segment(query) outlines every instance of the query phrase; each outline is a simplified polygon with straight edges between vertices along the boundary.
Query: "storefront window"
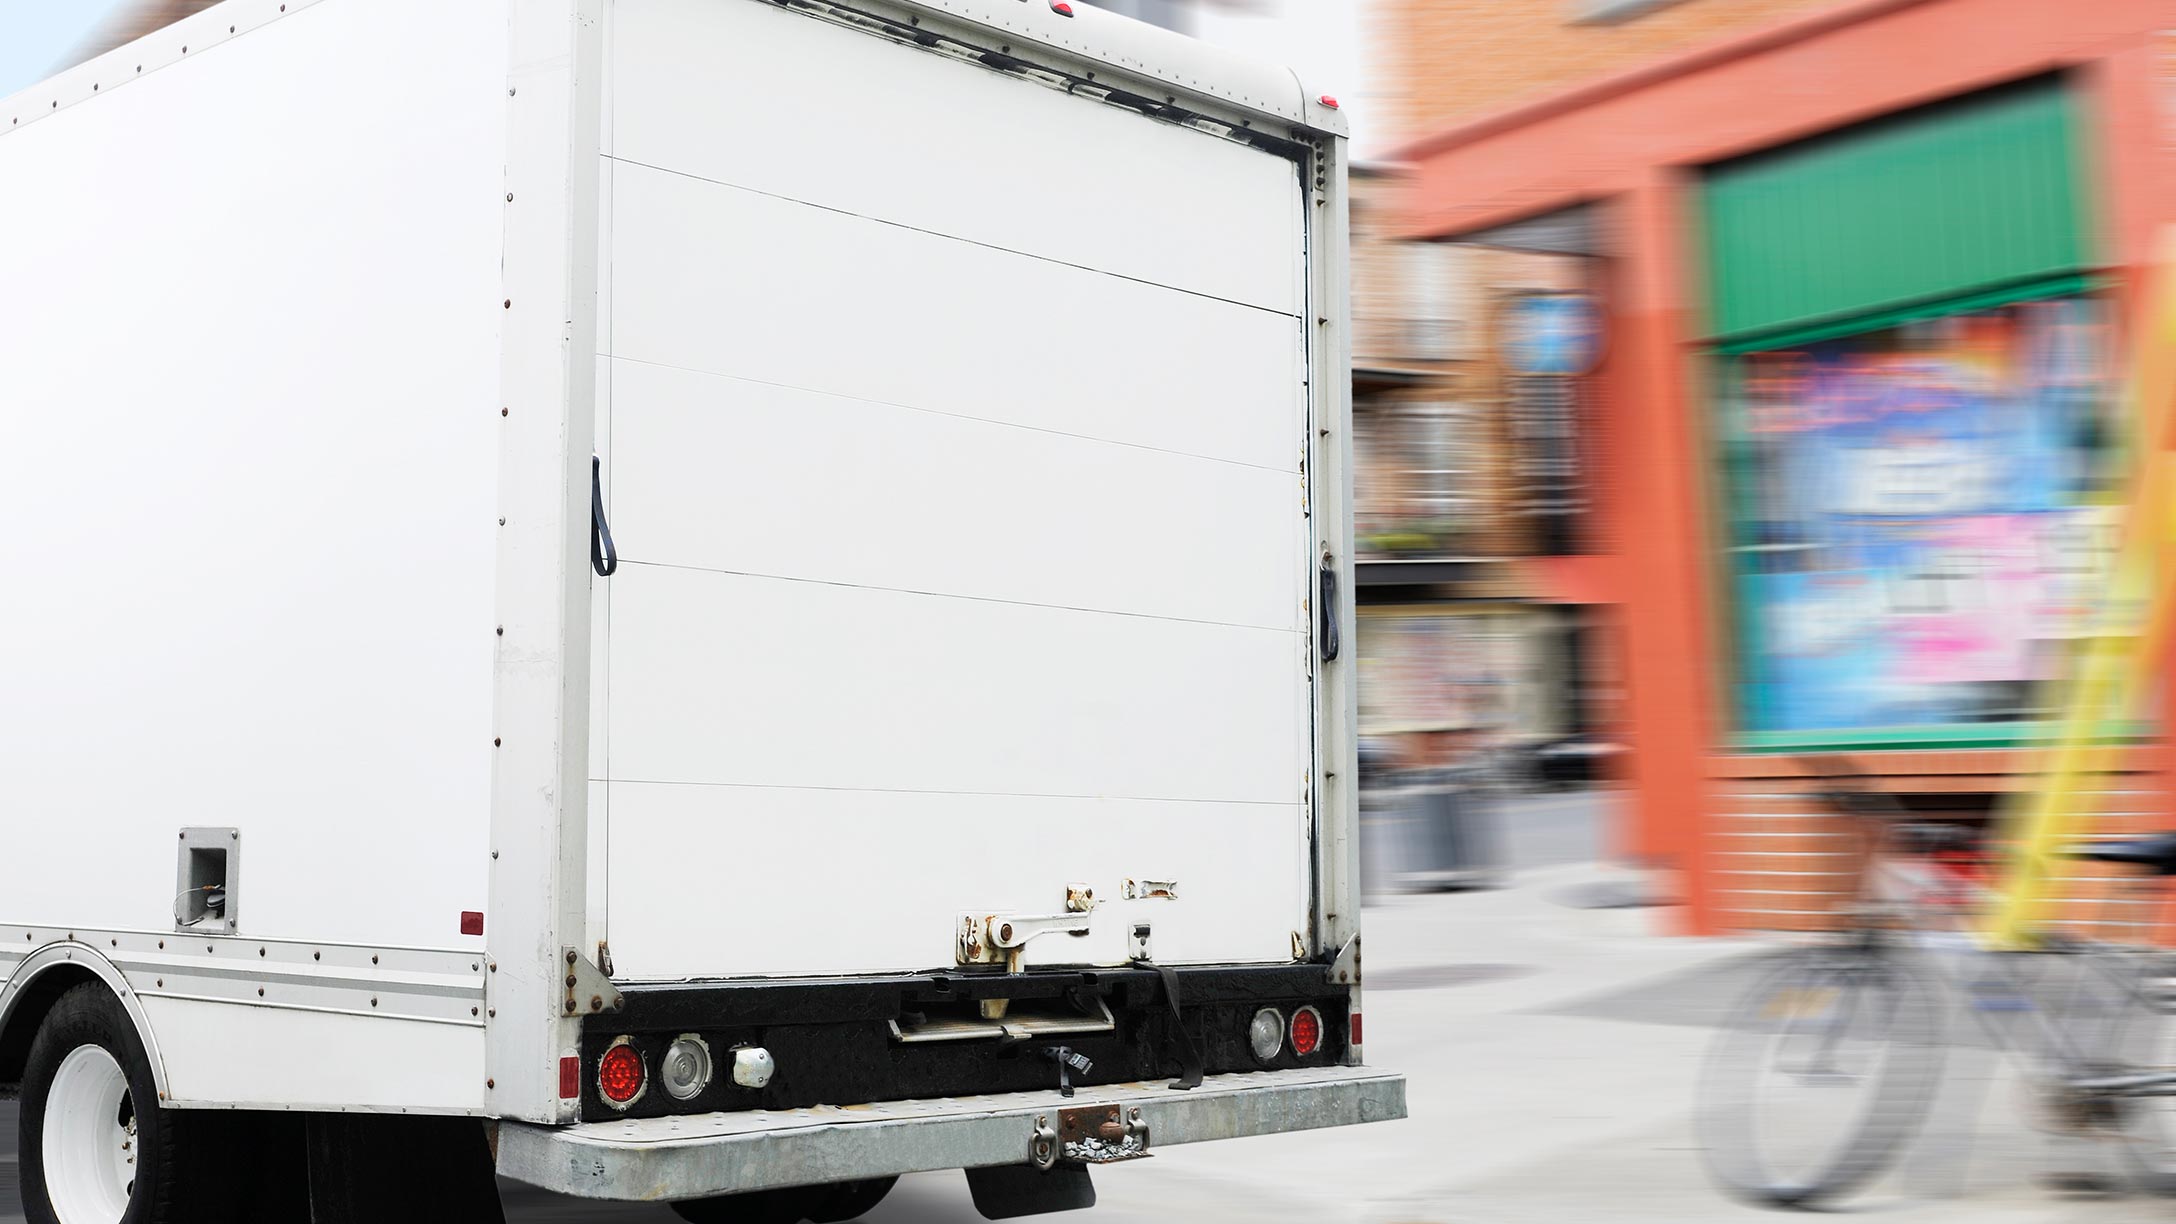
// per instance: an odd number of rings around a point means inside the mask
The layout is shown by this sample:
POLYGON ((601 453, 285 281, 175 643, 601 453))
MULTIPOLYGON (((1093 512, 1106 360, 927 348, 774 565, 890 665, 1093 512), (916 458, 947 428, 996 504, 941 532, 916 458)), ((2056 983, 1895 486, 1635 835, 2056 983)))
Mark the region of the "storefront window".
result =
POLYGON ((1740 410, 1734 416, 1734 539, 1745 721, 1753 731, 1796 732, 2022 722, 2054 716, 2041 689, 2097 597, 2113 541, 2113 511, 2096 494, 2106 452, 2107 347, 2101 303, 2074 296, 1922 321, 1824 342, 1742 354, 1733 360, 1740 410))

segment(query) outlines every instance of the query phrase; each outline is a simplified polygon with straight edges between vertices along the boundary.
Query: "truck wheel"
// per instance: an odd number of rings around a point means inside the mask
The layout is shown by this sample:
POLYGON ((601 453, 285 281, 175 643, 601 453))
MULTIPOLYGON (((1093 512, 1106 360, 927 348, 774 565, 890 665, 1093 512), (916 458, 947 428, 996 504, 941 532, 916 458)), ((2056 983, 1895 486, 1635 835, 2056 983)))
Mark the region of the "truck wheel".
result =
POLYGON ((83 983, 63 994, 41 1024, 27 1056, 22 1087, 19 1157, 24 1211, 31 1224, 177 1224, 228 1217, 234 1178, 221 1176, 217 1159, 227 1154, 213 1133, 225 1119, 193 1116, 161 1107, 141 1041, 119 1003, 102 983, 83 983))
POLYGON ((669 1203, 672 1211, 689 1224, 800 1224, 819 1201, 819 1188, 789 1188, 748 1192, 669 1203))
POLYGON ((889 1192, 897 1181, 896 1176, 852 1181, 821 1187, 821 1195, 806 1215, 813 1224, 840 1224, 857 1219, 876 1207, 889 1192))

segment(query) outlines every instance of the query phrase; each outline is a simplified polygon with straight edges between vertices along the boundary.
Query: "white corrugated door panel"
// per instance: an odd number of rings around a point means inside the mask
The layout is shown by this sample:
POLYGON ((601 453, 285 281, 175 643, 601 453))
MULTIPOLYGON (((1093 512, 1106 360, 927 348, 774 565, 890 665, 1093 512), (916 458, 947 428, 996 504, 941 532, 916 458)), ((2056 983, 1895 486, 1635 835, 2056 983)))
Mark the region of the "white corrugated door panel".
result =
POLYGON ((1310 738, 1302 352, 1300 190, 1294 166, 1268 154, 750 0, 620 0, 613 9, 606 342, 612 508, 623 568, 609 580, 600 779, 608 803, 609 930, 617 973, 635 979, 916 970, 949 966, 961 913, 1058 913, 1070 883, 1090 883, 1102 900, 1091 936, 1032 943, 1030 964, 1122 962, 1129 925, 1149 921, 1157 959, 1184 963, 1285 961, 1308 912, 1305 808, 1310 738), (1122 900, 1127 879, 1178 882, 1177 900, 1122 900), (749 97, 770 117, 749 132, 749 97))
POLYGON ((1295 314, 1304 295, 1300 263, 1263 257, 1263 253, 1300 247, 1300 212, 1259 207, 1293 183, 1291 163, 1113 106, 1100 105, 984 67, 953 61, 773 5, 742 0, 617 0, 612 13, 612 152, 617 159, 773 196, 1295 314))

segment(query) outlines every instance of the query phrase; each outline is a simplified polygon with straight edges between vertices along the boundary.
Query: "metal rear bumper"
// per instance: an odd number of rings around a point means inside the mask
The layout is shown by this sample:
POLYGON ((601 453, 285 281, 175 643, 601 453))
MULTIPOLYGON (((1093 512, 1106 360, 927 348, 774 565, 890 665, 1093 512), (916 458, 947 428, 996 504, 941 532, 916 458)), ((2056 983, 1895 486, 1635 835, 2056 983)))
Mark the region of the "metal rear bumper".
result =
POLYGON ((1036 1121, 1066 1109, 1102 1104, 1138 1107, 1148 1125, 1151 1152, 1177 1144, 1404 1118, 1406 1081, 1399 1075, 1361 1066, 1213 1075, 1193 1091, 1174 1091, 1163 1081, 1080 1088, 1072 1099, 1050 1091, 774 1111, 753 1111, 550 1127, 510 1122, 500 1125, 496 1157, 500 1173, 551 1191, 595 1199, 656 1201, 937 1170, 1028 1163, 1036 1121))

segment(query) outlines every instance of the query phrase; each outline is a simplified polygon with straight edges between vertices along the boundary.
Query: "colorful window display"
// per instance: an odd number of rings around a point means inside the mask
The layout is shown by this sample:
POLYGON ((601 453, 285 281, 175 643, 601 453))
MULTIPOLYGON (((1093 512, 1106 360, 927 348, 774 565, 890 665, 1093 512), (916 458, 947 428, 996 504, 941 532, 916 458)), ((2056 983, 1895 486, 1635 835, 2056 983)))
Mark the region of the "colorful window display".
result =
POLYGON ((2064 639, 2077 635, 2112 544, 2113 516, 2094 486, 2106 464, 2107 346, 2101 303, 2074 296, 1944 317, 1809 345, 1741 355, 1737 360, 1735 547, 1747 730, 1796 732, 2023 721, 2046 716, 2037 682, 2054 673, 2064 639))

